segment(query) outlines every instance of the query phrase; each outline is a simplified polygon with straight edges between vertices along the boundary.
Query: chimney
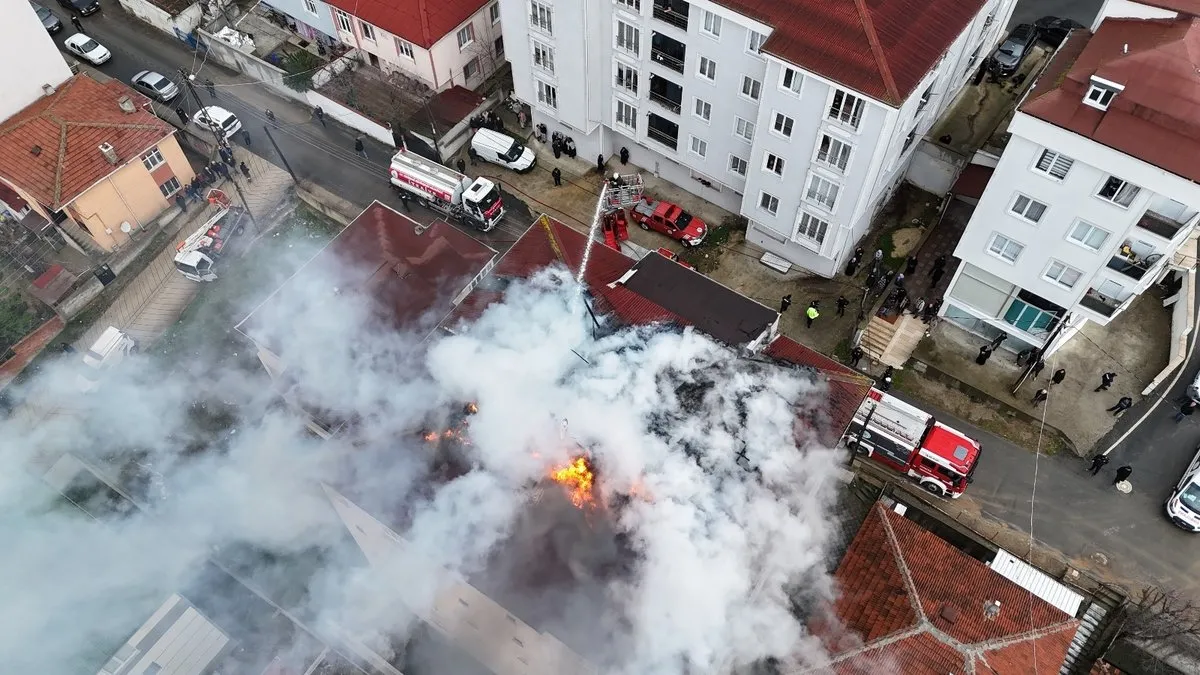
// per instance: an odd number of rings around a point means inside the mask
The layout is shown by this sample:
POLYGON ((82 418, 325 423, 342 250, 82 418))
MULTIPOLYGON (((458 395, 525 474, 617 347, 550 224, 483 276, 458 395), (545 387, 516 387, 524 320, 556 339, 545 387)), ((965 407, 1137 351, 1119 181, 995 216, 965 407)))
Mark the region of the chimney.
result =
POLYGON ((42 86, 42 89, 45 96, 50 96, 56 92, 56 88, 52 85, 48 83, 44 83, 42 86))
POLYGON ((40 145, 34 144, 31 149, 31 153, 35 156, 40 156, 42 149, 40 145))
POLYGON ((105 142, 100 144, 98 148, 101 153, 110 164, 117 165, 119 160, 116 152, 113 146, 109 143, 105 142))
POLYGON ((986 619, 991 620, 995 620, 999 615, 1001 604, 999 600, 991 600, 984 603, 984 614, 986 619))
POLYGON ((122 111, 128 114, 134 113, 137 109, 132 99, 128 96, 121 96, 118 100, 118 105, 122 111))

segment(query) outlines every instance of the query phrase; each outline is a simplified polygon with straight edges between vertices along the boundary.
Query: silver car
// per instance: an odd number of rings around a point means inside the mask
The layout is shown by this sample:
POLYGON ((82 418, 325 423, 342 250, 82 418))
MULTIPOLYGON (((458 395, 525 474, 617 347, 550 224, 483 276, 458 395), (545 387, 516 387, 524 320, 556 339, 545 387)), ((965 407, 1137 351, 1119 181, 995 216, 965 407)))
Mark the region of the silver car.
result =
POLYGON ((132 86, 140 92, 154 99, 164 103, 171 101, 180 93, 176 84, 161 74, 151 71, 141 71, 131 79, 132 86))

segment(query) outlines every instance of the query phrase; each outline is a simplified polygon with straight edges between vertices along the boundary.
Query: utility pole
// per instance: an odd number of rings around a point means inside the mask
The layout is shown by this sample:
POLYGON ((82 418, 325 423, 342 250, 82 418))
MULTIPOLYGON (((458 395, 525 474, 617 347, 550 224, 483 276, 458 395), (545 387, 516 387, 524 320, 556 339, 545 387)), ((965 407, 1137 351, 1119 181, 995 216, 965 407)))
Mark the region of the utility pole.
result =
POLYGON ((264 125, 263 128, 268 139, 283 163, 286 169, 293 179, 293 181, 298 183, 298 177, 281 151, 274 138, 268 125, 264 125))
POLYGON ((183 82, 191 94, 195 102, 198 110, 199 109, 204 107, 199 95, 194 86, 194 77, 185 67, 181 67, 178 69, 183 82))

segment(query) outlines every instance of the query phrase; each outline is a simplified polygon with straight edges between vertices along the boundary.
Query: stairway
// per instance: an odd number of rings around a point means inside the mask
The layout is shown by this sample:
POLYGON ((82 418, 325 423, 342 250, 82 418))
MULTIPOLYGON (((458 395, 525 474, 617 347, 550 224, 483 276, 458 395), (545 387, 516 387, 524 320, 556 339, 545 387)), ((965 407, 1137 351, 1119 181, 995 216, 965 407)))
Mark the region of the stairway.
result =
POLYGON ((926 324, 916 317, 904 314, 893 322, 873 315, 859 344, 870 358, 885 365, 899 368, 903 367, 925 334, 926 324))
POLYGON ((1112 640, 1120 626, 1114 622, 1126 600, 1124 595, 1107 586, 1101 586, 1092 595, 1092 601, 1081 618, 1080 623, 1060 670, 1060 675, 1085 675, 1090 672, 1092 666, 1112 640))

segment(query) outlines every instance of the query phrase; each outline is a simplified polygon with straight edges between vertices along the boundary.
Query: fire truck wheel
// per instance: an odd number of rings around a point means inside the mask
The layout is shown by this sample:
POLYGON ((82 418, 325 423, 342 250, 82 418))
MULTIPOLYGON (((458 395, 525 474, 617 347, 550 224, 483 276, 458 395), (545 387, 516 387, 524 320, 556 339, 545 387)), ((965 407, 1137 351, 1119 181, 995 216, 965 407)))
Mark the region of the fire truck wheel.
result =
POLYGON ((426 199, 422 197, 418 197, 417 201, 419 205, 425 208, 429 208, 429 201, 426 199))
POLYGON ((944 489, 935 483, 931 482, 924 482, 920 485, 928 492, 938 497, 944 496, 944 489))
POLYGON ((645 222, 640 222, 639 225, 643 230, 648 231, 650 229, 647 223, 645 222))

